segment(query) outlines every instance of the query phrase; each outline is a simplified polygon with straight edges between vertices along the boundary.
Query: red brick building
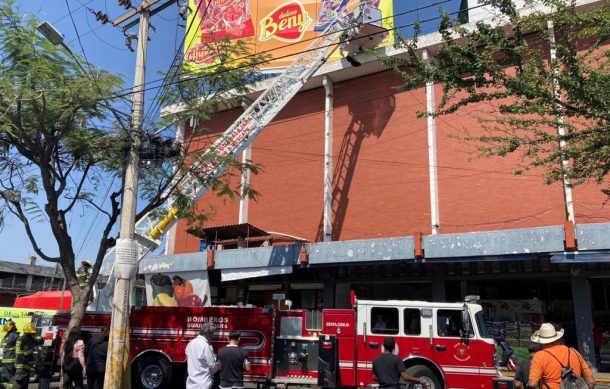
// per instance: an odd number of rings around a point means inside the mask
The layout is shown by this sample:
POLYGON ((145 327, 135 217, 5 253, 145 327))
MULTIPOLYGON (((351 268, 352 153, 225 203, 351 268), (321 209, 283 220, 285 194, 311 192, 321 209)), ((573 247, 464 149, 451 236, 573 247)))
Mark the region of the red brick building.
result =
MULTIPOLYGON (((610 253, 610 211, 600 187, 593 184, 573 187, 575 225, 568 222, 563 184, 545 184, 542 170, 533 169, 514 174, 522 163, 520 154, 501 158, 478 158, 475 144, 460 140, 465 128, 476 134, 481 128, 475 116, 490 111, 485 103, 435 120, 438 199, 435 203, 431 185, 429 119, 417 117, 418 112, 426 111, 427 92, 425 87, 405 92, 396 89, 401 80, 373 58, 362 58, 363 66, 355 68, 343 61, 326 64, 253 143, 250 158, 264 170, 251 178, 251 186, 261 194, 257 201, 249 201, 247 215, 240 220, 256 227, 239 226, 240 201, 229 203, 209 192, 198 202, 201 208, 215 211, 205 240, 217 250, 200 254, 215 266, 209 270, 213 302, 270 304, 273 292, 282 292, 298 307, 345 306, 350 288, 364 298, 397 299, 460 300, 467 294, 478 294, 489 303, 491 320, 500 318, 498 302, 523 302, 540 307, 514 315, 507 321, 535 323, 541 320, 559 322, 569 330, 568 342, 577 343, 592 362, 592 318, 610 323, 610 253), (325 102, 332 99, 332 168, 333 172, 331 238, 323 242, 325 141, 325 102), (438 227, 431 215, 434 204, 438 206, 438 227), (332 87, 327 90, 322 86, 324 76, 332 87)), ((200 252, 202 236, 188 233, 186 222, 180 221, 171 235, 167 254, 176 255, 200 252)), ((212 131, 202 136, 196 148, 209 144, 241 114, 242 108, 222 112, 204 126, 212 131)), ((439 35, 432 34, 421 40, 432 55, 439 35)), ((436 85, 437 104, 441 93, 436 85)))

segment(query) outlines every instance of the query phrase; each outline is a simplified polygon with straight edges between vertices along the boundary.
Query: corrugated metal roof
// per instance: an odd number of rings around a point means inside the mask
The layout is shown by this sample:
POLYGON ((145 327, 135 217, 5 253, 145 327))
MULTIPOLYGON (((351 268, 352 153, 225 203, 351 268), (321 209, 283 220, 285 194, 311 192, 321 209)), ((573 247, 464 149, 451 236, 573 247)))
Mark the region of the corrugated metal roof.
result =
POLYGON ((60 268, 58 271, 55 266, 46 266, 36 265, 32 266, 28 264, 11 262, 7 261, 0 261, 0 272, 7 273, 14 273, 28 275, 36 275, 40 276, 47 277, 63 278, 63 273, 60 268))
POLYGON ((259 237, 269 237, 271 234, 248 223, 241 223, 243 224, 238 224, 198 228, 192 228, 187 230, 188 233, 210 241, 223 241, 233 239, 240 237, 245 239, 259 237))

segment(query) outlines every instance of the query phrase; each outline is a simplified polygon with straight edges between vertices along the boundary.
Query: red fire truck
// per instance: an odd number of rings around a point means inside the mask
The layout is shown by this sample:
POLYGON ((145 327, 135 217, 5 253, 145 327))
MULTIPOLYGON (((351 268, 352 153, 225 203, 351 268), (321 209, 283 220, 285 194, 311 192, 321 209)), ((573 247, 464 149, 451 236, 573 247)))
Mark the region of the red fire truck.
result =
MULTIPOLYGON (((226 344, 229 332, 237 329, 241 334, 240 345, 249 352, 253 368, 246 376, 247 381, 267 386, 305 385, 362 387, 376 384, 372 378, 372 360, 382 352, 383 339, 389 335, 395 338, 397 346, 396 352, 403 360, 410 374, 424 379, 431 388, 492 388, 497 374, 494 361, 494 342, 486 328, 481 307, 468 298, 465 303, 437 303, 417 301, 382 301, 358 300, 352 295, 352 308, 314 311, 296 309, 284 310, 249 307, 150 307, 134 308, 131 314, 131 343, 132 383, 135 387, 151 389, 175 387, 177 382, 184 382, 186 344, 196 336, 204 323, 211 322, 219 326, 212 343, 216 350, 226 344)), ((107 314, 88 313, 83 320, 82 332, 92 334, 98 332, 100 327, 109 325, 111 317, 107 314)), ((53 338, 52 347, 59 348, 59 339, 68 324, 69 316, 65 314, 55 316, 53 325, 45 335, 47 339, 53 338)))

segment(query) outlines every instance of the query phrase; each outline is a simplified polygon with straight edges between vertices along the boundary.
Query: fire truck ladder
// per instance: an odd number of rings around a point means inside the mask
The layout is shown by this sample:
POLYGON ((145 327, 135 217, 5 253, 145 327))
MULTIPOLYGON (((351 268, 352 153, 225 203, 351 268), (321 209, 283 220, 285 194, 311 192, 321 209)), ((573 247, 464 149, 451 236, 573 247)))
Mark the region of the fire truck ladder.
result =
MULTIPOLYGON (((381 25, 381 15, 380 10, 364 2, 354 12, 343 19, 339 18, 330 23, 321 35, 314 40, 271 84, 213 144, 205 151, 202 157, 193 163, 190 170, 179 179, 177 189, 182 195, 195 201, 209 188, 211 179, 201 183, 200 177, 218 177, 227 169, 227 164, 213 162, 218 158, 237 156, 250 145, 257 136, 292 99, 302 87, 319 69, 338 48, 348 46, 353 47, 355 42, 359 50, 366 46, 376 46, 385 31, 381 25), (189 171, 198 171, 197 176, 189 171)), ((171 197, 160 209, 148 213, 137 222, 135 228, 139 251, 138 262, 151 251, 159 247, 166 232, 178 221, 180 210, 171 197)), ((112 272, 104 289, 103 288, 87 310, 110 311, 115 280, 112 272)), ((115 250, 110 249, 103 260, 108 259, 115 250)))

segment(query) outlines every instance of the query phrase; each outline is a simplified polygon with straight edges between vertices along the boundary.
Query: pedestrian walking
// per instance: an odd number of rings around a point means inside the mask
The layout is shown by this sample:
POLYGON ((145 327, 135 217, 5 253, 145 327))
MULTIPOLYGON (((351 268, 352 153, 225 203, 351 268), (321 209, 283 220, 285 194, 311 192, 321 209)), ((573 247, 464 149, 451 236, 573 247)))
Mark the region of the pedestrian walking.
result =
POLYGON ((16 370, 10 384, 12 389, 27 389, 29 384, 30 376, 34 363, 34 357, 33 353, 36 346, 42 343, 42 338, 36 336, 37 330, 35 326, 31 323, 24 326, 24 334, 16 341, 15 356, 15 364, 16 370))
POLYGON ((99 335, 90 340, 85 347, 84 356, 85 354, 87 385, 88 389, 103 389, 104 378, 106 367, 106 362, 108 350, 109 334, 109 329, 106 327, 102 327, 99 335))
POLYGON ((218 360, 221 366, 220 375, 220 389, 241 389, 244 387, 243 382, 244 371, 249 372, 251 367, 247 351, 238 346, 240 335, 238 331, 232 331, 229 335, 229 342, 227 346, 218 351, 218 360))
POLYGON ((529 380, 530 371, 531 363, 532 359, 536 353, 541 349, 541 345, 537 343, 533 343, 528 346, 529 358, 520 362, 516 369, 514 379, 514 389, 522 389, 526 388, 529 380))
POLYGON ((419 378, 413 377, 406 372, 406 368, 403 361, 396 355, 393 352, 395 348, 395 340, 391 337, 385 337, 383 345, 384 349, 382 353, 373 360, 373 380, 379 382, 380 388, 387 389, 400 389, 399 380, 401 378, 406 381, 420 384, 426 386, 426 382, 419 378))
POLYGON ((562 382, 562 370, 566 367, 571 368, 573 373, 578 377, 584 377, 589 389, 593 389, 595 385, 595 381, 589 368, 582 356, 577 350, 565 346, 562 342, 562 338, 564 334, 564 329, 557 331, 552 323, 543 323, 538 331, 531 336, 531 341, 542 345, 542 349, 536 353, 532 359, 529 377, 528 388, 535 389, 541 388, 548 389, 560 389, 562 382))
POLYGON ((204 323, 200 331, 200 335, 190 341, 186 348, 187 368, 188 376, 186 384, 186 389, 211 389, 213 382, 213 376, 215 372, 219 370, 220 366, 216 361, 216 357, 210 342, 213 335, 217 328, 213 323, 204 323))
POLYGON ((1 387, 10 388, 10 382, 15 374, 16 343, 19 338, 19 334, 16 327, 15 322, 9 321, 3 325, 3 331, 6 333, 2 340, 2 369, 0 379, 1 387))
POLYGON ((86 367, 84 355, 84 344, 79 329, 73 328, 70 332, 66 341, 62 346, 60 354, 61 363, 63 375, 63 389, 68 389, 73 387, 72 384, 77 389, 83 389, 83 379, 86 375, 86 367))

